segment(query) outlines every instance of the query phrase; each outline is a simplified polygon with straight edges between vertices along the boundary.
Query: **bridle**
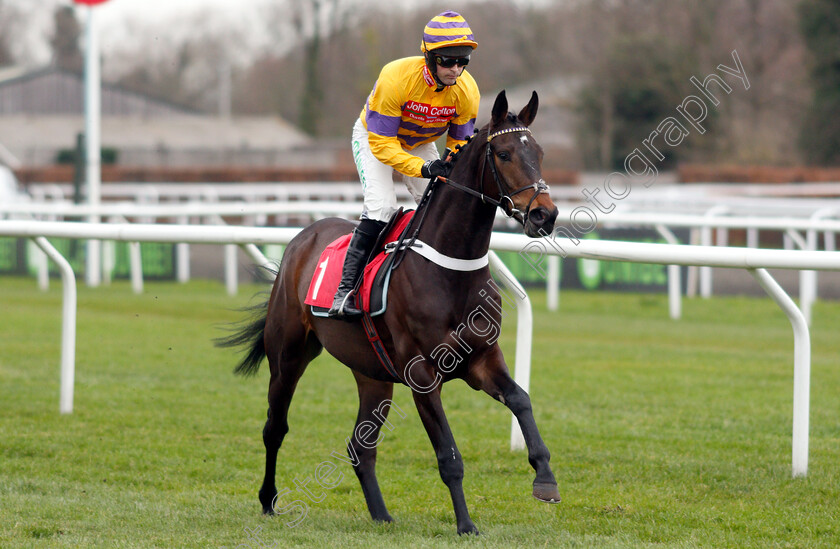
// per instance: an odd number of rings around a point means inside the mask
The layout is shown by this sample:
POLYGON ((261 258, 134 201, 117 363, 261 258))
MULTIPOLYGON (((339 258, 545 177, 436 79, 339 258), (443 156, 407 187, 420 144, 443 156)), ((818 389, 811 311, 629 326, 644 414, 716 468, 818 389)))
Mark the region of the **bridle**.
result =
POLYGON ((481 199, 483 203, 488 203, 501 209, 506 216, 516 219, 524 225, 533 203, 540 194, 549 193, 549 187, 543 179, 539 180, 508 193, 505 192, 503 182, 499 174, 495 161, 495 155, 490 144, 493 139, 498 136, 516 132, 530 132, 529 128, 522 126, 518 126, 497 131, 488 135, 486 143, 485 153, 480 171, 482 188, 480 192, 456 182, 448 178, 438 177, 437 179, 455 188, 481 199), (499 199, 497 200, 486 195, 484 191, 484 182, 483 173, 488 163, 499 192, 499 199), (524 212, 516 208, 512 197, 533 188, 534 193, 528 202, 524 212))
MULTIPOLYGON (((396 252, 412 247, 416 240, 429 208, 423 208, 431 199, 438 180, 454 188, 481 199, 483 203, 488 203, 500 209, 510 218, 514 218, 524 226, 533 203, 540 194, 549 193, 549 187, 543 179, 517 189, 510 193, 506 193, 495 163, 494 156, 490 143, 494 138, 505 134, 517 132, 530 132, 529 128, 522 126, 518 126, 497 131, 488 135, 486 143, 486 151, 480 172, 482 188, 480 192, 450 179, 440 176, 430 181, 417 207, 417 211, 422 211, 421 215, 412 218, 400 237, 395 247, 396 252), (484 174, 485 168, 488 162, 498 189, 500 198, 497 200, 486 195, 484 191, 484 174), (515 207, 512 197, 533 188, 534 193, 528 203, 524 213, 515 207), (413 234, 408 237, 409 229, 414 228, 413 234), (509 211, 505 206, 510 205, 509 211), (415 219, 417 223, 415 228, 415 219)), ((397 269, 405 255, 400 255, 394 262, 392 269, 397 269)), ((472 142, 472 138, 468 138, 467 146, 472 142)), ((457 154, 462 154, 464 149, 460 148, 457 154)))

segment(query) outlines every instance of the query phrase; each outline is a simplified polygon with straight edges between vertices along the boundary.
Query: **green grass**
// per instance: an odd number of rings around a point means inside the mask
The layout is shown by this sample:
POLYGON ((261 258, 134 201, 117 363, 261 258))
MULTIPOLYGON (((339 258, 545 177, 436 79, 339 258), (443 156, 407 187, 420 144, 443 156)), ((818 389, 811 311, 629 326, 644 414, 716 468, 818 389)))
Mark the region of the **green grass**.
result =
MULTIPOLYGON (((408 415, 390 414, 394 428, 379 446, 378 477, 395 524, 372 524, 351 466, 337 461, 343 480, 318 503, 310 503, 307 517, 295 529, 284 526, 285 517, 263 517, 256 496, 263 470, 262 432, 268 372, 265 364, 255 379, 233 377, 235 353, 211 346, 219 325, 241 318, 234 309, 247 303, 256 287, 242 287, 240 297, 227 297, 220 282, 147 283, 144 295, 134 296, 125 282, 98 289, 79 288, 75 407, 73 415, 58 414, 61 290, 58 280, 43 294, 31 279, 0 278, 3 319, 0 334, 0 547, 259 547, 246 533, 255 529, 265 546, 304 547, 836 547, 840 538, 837 516, 840 497, 840 376, 839 303, 821 302, 815 307, 812 337, 811 434, 808 478, 790 478, 793 338, 788 321, 769 299, 723 298, 684 300, 682 321, 668 320, 666 296, 563 292, 560 312, 547 312, 543 293, 532 292, 536 325, 531 390, 536 419, 548 446, 564 502, 550 507, 530 497, 533 474, 524 453, 508 451, 510 415, 502 405, 456 381, 446 385, 443 400, 466 466, 465 492, 480 538, 458 538, 449 495, 438 476, 435 458, 405 387, 396 389, 395 401, 408 415)), ((314 362, 300 382, 290 413, 291 430, 278 458, 278 488, 294 488, 294 478, 304 479, 334 452, 342 453, 356 415, 355 385, 349 371, 325 354, 314 362)), ((512 363, 515 328, 507 323, 501 343, 512 363)))

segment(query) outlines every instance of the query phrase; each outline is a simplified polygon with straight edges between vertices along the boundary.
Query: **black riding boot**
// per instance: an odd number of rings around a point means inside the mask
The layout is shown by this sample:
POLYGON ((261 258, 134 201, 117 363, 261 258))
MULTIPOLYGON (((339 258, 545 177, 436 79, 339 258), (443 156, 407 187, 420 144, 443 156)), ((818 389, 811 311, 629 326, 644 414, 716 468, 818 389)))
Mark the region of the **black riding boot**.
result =
POLYGON ((358 282, 371 251, 384 224, 378 221, 364 219, 355 230, 349 244, 343 267, 341 280, 338 286, 332 307, 328 313, 329 317, 347 320, 351 320, 362 316, 363 312, 357 307, 354 290, 358 282))

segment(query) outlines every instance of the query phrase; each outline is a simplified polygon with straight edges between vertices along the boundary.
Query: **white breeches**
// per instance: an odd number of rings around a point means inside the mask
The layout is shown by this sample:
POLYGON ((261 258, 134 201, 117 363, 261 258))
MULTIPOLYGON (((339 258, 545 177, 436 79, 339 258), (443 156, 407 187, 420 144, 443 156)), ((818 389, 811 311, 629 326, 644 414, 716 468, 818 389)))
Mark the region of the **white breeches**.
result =
MULTIPOLYGON (((353 127, 352 140, 352 151, 364 193, 364 205, 361 217, 379 221, 388 221, 393 213, 397 210, 397 200, 393 179, 394 169, 376 159, 371 151, 368 140, 368 132, 362 123, 361 119, 357 119, 353 127)), ((428 183, 428 179, 410 177, 400 174, 404 183, 416 202, 419 202, 428 183)), ((436 145, 432 142, 419 146, 410 153, 426 160, 434 160, 440 158, 436 145)))

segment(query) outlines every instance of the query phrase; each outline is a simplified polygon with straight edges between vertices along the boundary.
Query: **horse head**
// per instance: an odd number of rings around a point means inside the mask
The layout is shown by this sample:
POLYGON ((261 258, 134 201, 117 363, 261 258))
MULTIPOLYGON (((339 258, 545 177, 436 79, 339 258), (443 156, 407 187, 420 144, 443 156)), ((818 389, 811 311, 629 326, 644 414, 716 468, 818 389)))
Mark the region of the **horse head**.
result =
POLYGON ((493 107, 491 120, 487 130, 486 159, 499 193, 499 203, 505 214, 516 219, 523 225, 525 233, 532 238, 552 233, 558 212, 549 195, 549 188, 541 174, 541 164, 544 153, 542 148, 532 136, 528 128, 535 118, 538 107, 538 97, 535 90, 528 104, 516 115, 508 112, 508 102, 504 90, 498 94, 493 107))

